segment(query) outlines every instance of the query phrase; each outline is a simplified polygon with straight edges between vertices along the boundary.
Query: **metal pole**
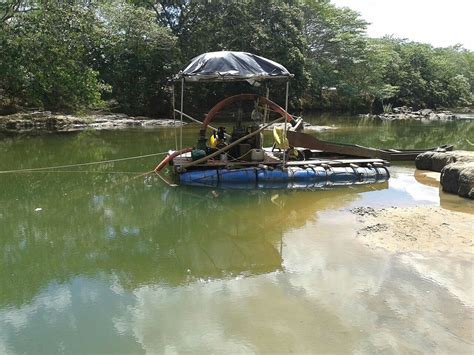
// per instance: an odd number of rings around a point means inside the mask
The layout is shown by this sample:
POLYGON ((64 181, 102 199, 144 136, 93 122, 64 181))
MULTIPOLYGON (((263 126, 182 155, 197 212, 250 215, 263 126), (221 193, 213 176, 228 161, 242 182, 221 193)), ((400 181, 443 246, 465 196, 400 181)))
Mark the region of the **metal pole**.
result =
POLYGON ((183 102, 184 94, 184 78, 183 76, 181 83, 181 103, 180 108, 181 106, 180 113, 180 119, 181 123, 180 128, 180 148, 181 150, 183 146, 182 144, 183 136, 182 132, 183 126, 183 110, 184 100, 183 102))
MULTIPOLYGON (((183 112, 183 117, 187 118, 190 120, 199 124, 200 124, 204 123, 200 121, 187 114, 183 112)), ((218 129, 212 126, 213 125, 208 124, 207 127, 207 129, 217 130, 218 129)), ((225 137, 230 138, 231 138, 231 135, 224 133, 225 137)), ((176 109, 175 112, 181 113, 182 112, 176 109)))
MULTIPOLYGON (((287 80, 286 84, 286 88, 285 107, 285 111, 288 112, 288 104, 289 86, 289 80, 287 80)), ((284 124, 284 139, 288 141, 287 138, 287 117, 285 117, 284 124)), ((286 151, 284 151, 283 156, 283 168, 285 168, 286 160, 286 151)))
MULTIPOLYGON (((267 119, 268 111, 268 105, 265 105, 264 112, 263 124, 265 124, 267 119)), ((266 99, 269 100, 269 88, 267 83, 266 86, 266 99)))
POLYGON ((174 126, 174 130, 175 146, 175 150, 178 150, 177 132, 176 121, 176 117, 175 98, 175 86, 173 81, 172 88, 172 102, 173 114, 172 114, 174 126))

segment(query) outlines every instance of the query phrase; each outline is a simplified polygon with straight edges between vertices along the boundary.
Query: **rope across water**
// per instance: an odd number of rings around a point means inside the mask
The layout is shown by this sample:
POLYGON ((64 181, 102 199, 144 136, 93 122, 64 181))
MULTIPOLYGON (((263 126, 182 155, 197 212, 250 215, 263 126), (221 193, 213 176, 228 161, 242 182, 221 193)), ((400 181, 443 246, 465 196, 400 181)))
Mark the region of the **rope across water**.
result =
POLYGON ((0 171, 0 174, 17 173, 30 172, 39 171, 50 170, 75 167, 84 166, 96 165, 130 160, 139 159, 155 156, 164 155, 169 152, 158 152, 160 153, 155 153, 137 156, 115 159, 105 160, 101 161, 91 162, 72 164, 46 167, 32 168, 21 169, 11 170, 0 171))

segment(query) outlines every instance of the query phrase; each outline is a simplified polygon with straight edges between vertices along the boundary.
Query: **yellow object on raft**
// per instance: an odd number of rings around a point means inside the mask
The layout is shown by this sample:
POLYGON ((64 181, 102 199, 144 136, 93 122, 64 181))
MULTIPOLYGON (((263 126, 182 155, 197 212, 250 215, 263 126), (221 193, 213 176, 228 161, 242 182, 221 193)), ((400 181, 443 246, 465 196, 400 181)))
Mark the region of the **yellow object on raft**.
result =
POLYGON ((289 143, 287 138, 286 133, 283 127, 275 126, 273 129, 273 135, 275 142, 275 148, 277 148, 285 150, 289 148, 289 143))
POLYGON ((214 134, 212 134, 209 139, 208 142, 208 146, 211 148, 215 148, 217 146, 217 142, 218 140, 216 135, 214 134))

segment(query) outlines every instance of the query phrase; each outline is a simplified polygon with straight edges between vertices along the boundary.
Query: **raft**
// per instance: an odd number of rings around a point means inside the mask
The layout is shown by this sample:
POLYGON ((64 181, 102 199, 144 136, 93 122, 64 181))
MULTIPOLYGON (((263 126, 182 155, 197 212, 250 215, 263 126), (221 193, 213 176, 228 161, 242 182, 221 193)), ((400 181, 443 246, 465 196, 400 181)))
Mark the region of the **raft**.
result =
POLYGON ((364 184, 387 181, 391 175, 386 167, 324 167, 318 166, 308 168, 294 167, 270 169, 257 168, 253 167, 236 169, 212 169, 188 171, 179 174, 179 181, 182 185, 195 186, 220 187, 226 187, 233 186, 239 188, 276 188, 293 189, 318 188, 364 184))

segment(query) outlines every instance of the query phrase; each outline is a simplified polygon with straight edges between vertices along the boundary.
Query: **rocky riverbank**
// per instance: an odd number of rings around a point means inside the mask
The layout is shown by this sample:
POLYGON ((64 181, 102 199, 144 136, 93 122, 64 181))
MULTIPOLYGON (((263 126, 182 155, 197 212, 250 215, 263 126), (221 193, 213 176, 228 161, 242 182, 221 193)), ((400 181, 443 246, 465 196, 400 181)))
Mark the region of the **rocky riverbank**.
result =
POLYGON ((474 120, 474 114, 464 113, 455 113, 446 110, 442 111, 436 111, 429 109, 425 109, 414 111, 412 108, 403 106, 405 107, 398 107, 393 109, 392 112, 379 114, 380 115, 371 115, 373 114, 362 115, 362 117, 378 119, 386 121, 405 120, 433 121, 441 121, 464 120, 474 120))
POLYGON ((162 127, 180 125, 180 121, 174 121, 170 119, 153 119, 142 116, 138 116, 134 117, 123 114, 101 113, 94 113, 81 116, 52 113, 48 111, 36 111, 34 112, 23 112, 4 116, 0 116, 0 131, 23 131, 36 130, 59 131, 72 131, 90 128, 99 130, 104 129, 118 129, 134 127, 162 127))
POLYGON ((474 199, 474 152, 468 151, 454 151, 450 152, 426 152, 419 155, 416 159, 416 168, 422 170, 428 170, 437 172, 441 172, 440 182, 444 191, 457 194, 460 196, 474 199))

